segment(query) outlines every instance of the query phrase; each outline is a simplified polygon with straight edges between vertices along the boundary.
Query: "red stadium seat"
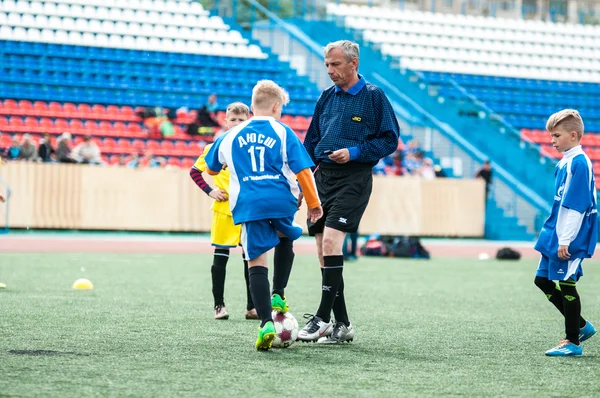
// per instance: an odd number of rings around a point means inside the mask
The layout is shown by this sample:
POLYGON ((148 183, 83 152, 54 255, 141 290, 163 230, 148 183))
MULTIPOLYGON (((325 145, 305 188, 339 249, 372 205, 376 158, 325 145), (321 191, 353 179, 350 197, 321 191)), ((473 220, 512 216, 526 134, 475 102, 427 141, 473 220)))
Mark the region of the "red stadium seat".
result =
POLYGON ((22 132, 26 131, 25 128, 23 121, 21 117, 14 116, 9 119, 9 130, 13 132, 22 132))
POLYGON ((133 109, 129 106, 122 106, 120 109, 120 115, 121 119, 119 120, 130 121, 135 121, 139 120, 138 116, 136 114, 133 109))
POLYGON ((174 157, 170 157, 168 160, 167 164, 172 166, 181 167, 181 162, 179 158, 174 157))
POLYGON ((63 134, 61 133, 66 132, 70 129, 68 121, 65 119, 56 119, 54 124, 55 128, 55 132, 58 134, 63 134))
POLYGON ((49 118, 43 117, 45 118, 41 118, 39 123, 40 127, 40 131, 43 133, 48 133, 50 134, 55 133, 55 128, 53 120, 49 118))
POLYGON ((68 103, 63 103, 63 117, 70 118, 74 118, 79 117, 78 114, 77 108, 75 104, 66 102, 68 103))
POLYGON ((63 115, 63 107, 60 103, 56 102, 50 102, 48 106, 48 116, 56 118, 57 117, 62 117, 63 115))
POLYGON ((115 152, 119 153, 128 154, 132 152, 132 150, 131 143, 126 139, 119 139, 117 143, 117 147, 115 148, 115 152))
POLYGON ((193 158, 186 157, 182 160, 181 165, 181 167, 185 169, 191 169, 195 162, 195 159, 193 158))
POLYGON ((90 135, 96 135, 98 134, 99 128, 97 122, 92 120, 86 120, 84 123, 85 134, 90 135))
POLYGON ((6 130, 6 128, 9 124, 9 122, 7 118, 3 116, 0 116, 0 131, 5 130, 6 130))
POLYGON ((12 138, 10 135, 6 134, 2 134, 2 135, 0 138, 0 147, 5 148, 7 148, 11 146, 12 142, 12 138))
POLYGON ((126 134, 127 129, 125 123, 121 122, 116 122, 113 124, 113 128, 115 132, 115 135, 121 136, 125 136, 126 134))
POLYGON ((140 137, 144 136, 141 126, 137 123, 128 123, 126 132, 128 136, 135 137, 140 137))
POLYGON ((155 153, 161 156, 177 156, 173 153, 175 152, 173 142, 165 140, 160 143, 160 150, 155 153))
POLYGON ((21 100, 19 101, 18 110, 19 114, 24 115, 33 115, 34 113, 33 104, 28 100, 21 100))
POLYGON ((143 153, 145 151, 146 145, 141 139, 135 139, 134 141, 133 139, 132 145, 133 149, 139 153, 143 153))
POLYGON ((174 144, 173 156, 188 156, 188 148, 187 144, 183 141, 176 141, 174 144))
POLYGON ((82 121, 77 119, 74 119, 70 120, 69 125, 70 132, 72 135, 79 134, 84 134, 85 130, 82 121))
POLYGON ((106 108, 106 114, 113 120, 118 120, 118 119, 120 115, 120 109, 118 106, 114 105, 108 105, 106 108))
POLYGON ((36 116, 50 116, 49 112, 48 105, 46 102, 42 101, 35 101, 33 105, 33 109, 34 113, 32 113, 36 116))
POLYGON ((102 142, 100 148, 101 146, 101 152, 113 153, 115 149, 117 146, 115 139, 111 138, 105 138, 102 142))
POLYGON ((26 132, 35 133, 39 132, 39 122, 37 118, 33 117, 26 117, 24 123, 25 129, 26 127, 26 132))
POLYGON ((146 149, 154 152, 155 153, 160 150, 160 145, 157 141, 153 140, 148 140, 146 143, 146 149))
POLYGON ((18 105, 16 101, 11 99, 6 99, 3 104, 3 113, 8 115, 10 116, 16 114, 18 109, 18 105))
POLYGON ((105 119, 107 112, 105 106, 100 104, 96 104, 92 106, 91 110, 94 119, 105 119))
POLYGON ((107 121, 100 121, 98 125, 98 132, 100 135, 107 136, 115 136, 113 127, 111 123, 107 121))
POLYGON ((82 103, 77 106, 78 116, 78 117, 86 119, 92 119, 94 118, 94 114, 89 104, 82 103))

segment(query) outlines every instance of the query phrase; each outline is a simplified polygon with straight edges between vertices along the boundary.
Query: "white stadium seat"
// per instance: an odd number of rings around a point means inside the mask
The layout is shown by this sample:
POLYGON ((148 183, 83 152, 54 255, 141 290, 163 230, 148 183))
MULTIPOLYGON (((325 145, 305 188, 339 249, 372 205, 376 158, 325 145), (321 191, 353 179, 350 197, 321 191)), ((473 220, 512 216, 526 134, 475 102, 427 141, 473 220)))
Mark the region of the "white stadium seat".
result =
POLYGON ((248 40, 244 39, 240 32, 231 30, 221 17, 211 15, 196 1, 150 0, 0 0, 0 37, 4 39, 37 41, 77 45, 169 51, 179 51, 195 53, 262 58, 267 57, 258 46, 248 46, 248 40))

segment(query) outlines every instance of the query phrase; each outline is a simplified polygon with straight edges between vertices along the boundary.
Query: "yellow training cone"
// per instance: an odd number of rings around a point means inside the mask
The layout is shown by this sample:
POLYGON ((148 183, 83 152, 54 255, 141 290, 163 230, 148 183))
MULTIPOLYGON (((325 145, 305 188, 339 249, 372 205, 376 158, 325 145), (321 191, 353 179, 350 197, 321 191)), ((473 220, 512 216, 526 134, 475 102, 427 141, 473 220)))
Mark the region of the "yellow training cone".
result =
POLYGON ((6 284, 2 283, 0 283, 0 289, 4 289, 8 286, 6 284))
POLYGON ((93 286, 92 282, 87 279, 83 278, 76 280, 73 284, 73 289, 84 290, 92 290, 93 286))

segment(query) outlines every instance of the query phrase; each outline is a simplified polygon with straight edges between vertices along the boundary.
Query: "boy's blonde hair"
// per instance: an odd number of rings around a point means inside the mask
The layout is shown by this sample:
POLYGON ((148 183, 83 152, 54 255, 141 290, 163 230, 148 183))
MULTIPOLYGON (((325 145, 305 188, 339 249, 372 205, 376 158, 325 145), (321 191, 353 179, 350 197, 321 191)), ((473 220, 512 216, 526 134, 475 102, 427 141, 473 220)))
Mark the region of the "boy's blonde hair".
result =
POLYGON ((289 95, 286 90, 281 87, 271 80, 260 80, 254 87, 252 93, 252 104, 254 108, 261 109, 267 108, 278 102, 283 106, 287 105, 289 102, 289 95))
POLYGON ((231 114, 239 115, 243 115, 247 117, 249 117, 249 107, 243 103, 241 102, 236 102, 229 104, 226 110, 226 119, 231 114))
POLYGON ((548 120, 546 125, 546 129, 550 132, 554 130, 559 129, 564 130, 568 132, 575 131, 579 139, 581 139, 584 131, 584 124, 582 119, 578 111, 573 109, 564 109, 550 116, 548 120))

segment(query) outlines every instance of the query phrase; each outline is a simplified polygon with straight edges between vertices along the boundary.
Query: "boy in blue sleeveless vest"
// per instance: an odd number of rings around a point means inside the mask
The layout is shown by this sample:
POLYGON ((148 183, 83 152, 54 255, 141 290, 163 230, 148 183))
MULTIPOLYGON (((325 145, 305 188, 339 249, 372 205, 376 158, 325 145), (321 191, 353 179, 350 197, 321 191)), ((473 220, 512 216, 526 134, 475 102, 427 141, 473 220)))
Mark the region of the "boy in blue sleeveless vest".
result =
POLYGON ((551 214, 542 227, 535 249, 541 253, 540 263, 536 273, 535 284, 545 293, 547 298, 564 315, 566 337, 555 347, 545 352, 549 356, 582 356, 581 343, 594 335, 596 331, 593 325, 581 316, 581 303, 575 284, 583 274, 582 265, 583 259, 592 257, 597 240, 598 229, 595 180, 592 163, 581 147, 580 143, 584 128, 582 118, 576 110, 566 109, 552 115, 548 120, 546 128, 550 132, 552 145, 564 155, 555 168, 555 194, 551 214), (558 286, 553 282, 558 280, 558 286))

